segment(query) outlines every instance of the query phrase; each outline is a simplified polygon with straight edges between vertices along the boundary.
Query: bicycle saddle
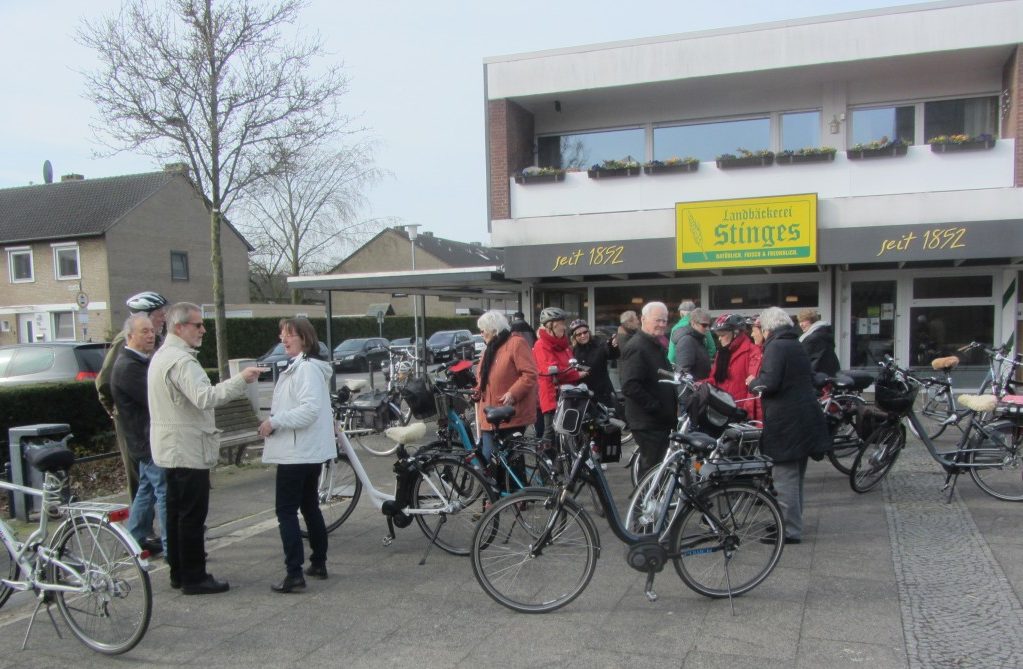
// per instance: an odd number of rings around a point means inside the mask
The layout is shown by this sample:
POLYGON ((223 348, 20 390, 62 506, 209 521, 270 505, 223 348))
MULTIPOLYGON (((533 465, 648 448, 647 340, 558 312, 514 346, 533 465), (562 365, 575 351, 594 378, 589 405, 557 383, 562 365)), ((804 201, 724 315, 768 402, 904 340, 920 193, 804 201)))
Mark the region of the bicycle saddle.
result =
POLYGON ((516 411, 515 406, 500 406, 498 407, 486 407, 484 410, 484 414, 488 422, 496 426, 500 423, 509 420, 515 415, 516 411))
POLYGON ((820 390, 829 384, 833 380, 829 376, 821 372, 814 372, 812 378, 812 383, 815 389, 820 390))
POLYGON ((684 444, 692 452, 705 455, 713 451, 717 445, 717 439, 709 435, 699 432, 693 432, 685 433, 675 432, 670 435, 670 439, 684 444))
POLYGON ((875 381, 876 374, 860 370, 842 370, 836 374, 833 381, 836 388, 845 391, 863 391, 875 381))
POLYGON ((954 356, 949 356, 945 357, 937 358, 931 361, 932 368, 937 371, 946 371, 955 368, 960 362, 958 357, 954 356))
POLYGON ((51 472, 69 469, 76 459, 73 452, 63 446, 56 445, 27 449, 26 458, 30 465, 40 471, 45 472, 51 472))
POLYGON ((997 397, 993 395, 974 395, 964 394, 959 396, 958 400, 961 406, 977 412, 990 412, 994 410, 998 403, 997 397))
POLYGON ((358 393, 362 390, 368 386, 368 381, 361 379, 345 379, 344 385, 347 386, 352 393, 358 393))

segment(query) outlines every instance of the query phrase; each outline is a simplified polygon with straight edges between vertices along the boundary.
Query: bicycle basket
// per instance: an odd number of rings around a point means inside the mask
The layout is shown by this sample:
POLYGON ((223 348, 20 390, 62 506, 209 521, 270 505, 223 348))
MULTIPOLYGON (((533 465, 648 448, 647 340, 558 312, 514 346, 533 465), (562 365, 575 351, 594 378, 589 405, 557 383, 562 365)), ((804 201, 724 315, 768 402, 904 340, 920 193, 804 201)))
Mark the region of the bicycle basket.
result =
POLYGON ((401 391, 401 395, 410 409, 414 418, 423 419, 429 418, 437 414, 436 402, 432 390, 424 378, 416 378, 409 381, 401 391))
POLYGON ((920 384, 910 377, 901 374, 897 375, 889 371, 884 371, 877 378, 875 382, 875 402, 877 406, 889 412, 905 414, 912 408, 916 396, 920 388, 920 384))
POLYGON ((585 383, 577 386, 567 385, 561 386, 560 393, 561 393, 553 423, 556 432, 566 435, 578 435, 587 416, 591 395, 591 393, 585 383))
POLYGON ((359 395, 351 402, 352 407, 358 412, 360 424, 359 426, 377 431, 383 430, 390 425, 390 409, 386 392, 379 391, 374 393, 359 395))

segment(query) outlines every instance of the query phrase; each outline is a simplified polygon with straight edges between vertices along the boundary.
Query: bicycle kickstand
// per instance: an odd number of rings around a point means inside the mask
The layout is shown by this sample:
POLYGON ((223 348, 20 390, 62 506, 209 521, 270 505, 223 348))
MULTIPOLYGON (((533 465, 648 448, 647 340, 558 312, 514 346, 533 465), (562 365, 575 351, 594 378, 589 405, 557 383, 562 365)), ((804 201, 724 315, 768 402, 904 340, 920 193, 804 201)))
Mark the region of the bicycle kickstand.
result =
POLYGON ((654 602, 658 600, 659 596, 653 591, 653 584, 656 572, 652 569, 648 570, 644 591, 644 592, 649 602, 654 602))
POLYGON ((382 539, 383 546, 388 547, 396 537, 393 522, 392 516, 387 516, 386 520, 388 528, 388 534, 382 539))
POLYGON ((950 504, 952 500, 957 480, 960 473, 958 469, 953 468, 949 470, 942 491, 948 490, 948 493, 945 500, 946 504, 950 504))
POLYGON ((428 542, 426 549, 419 563, 420 566, 424 565, 431 549, 434 544, 439 533, 447 518, 446 514, 441 514, 440 519, 428 542))
POLYGON ((38 595, 38 600, 29 622, 28 628, 24 637, 21 649, 23 652, 26 648, 29 637, 40 607, 45 603, 46 605, 46 612, 57 634, 58 638, 63 639, 61 632, 53 615, 50 606, 52 599, 52 595, 48 592, 44 591, 40 591, 38 595))

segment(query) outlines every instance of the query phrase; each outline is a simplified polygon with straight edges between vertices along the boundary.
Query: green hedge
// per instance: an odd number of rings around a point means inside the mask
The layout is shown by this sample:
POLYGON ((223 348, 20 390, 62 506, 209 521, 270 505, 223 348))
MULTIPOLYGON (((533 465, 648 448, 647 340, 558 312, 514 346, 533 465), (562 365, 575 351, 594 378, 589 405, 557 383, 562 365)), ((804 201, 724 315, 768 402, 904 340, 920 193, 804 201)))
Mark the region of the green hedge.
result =
POLYGON ((83 455, 108 451, 113 428, 112 421, 99 403, 95 386, 89 382, 70 382, 72 383, 27 385, 0 389, 0 439, 5 445, 1 458, 6 462, 8 454, 8 429, 15 427, 44 423, 68 423, 74 436, 71 442, 77 454, 83 455))

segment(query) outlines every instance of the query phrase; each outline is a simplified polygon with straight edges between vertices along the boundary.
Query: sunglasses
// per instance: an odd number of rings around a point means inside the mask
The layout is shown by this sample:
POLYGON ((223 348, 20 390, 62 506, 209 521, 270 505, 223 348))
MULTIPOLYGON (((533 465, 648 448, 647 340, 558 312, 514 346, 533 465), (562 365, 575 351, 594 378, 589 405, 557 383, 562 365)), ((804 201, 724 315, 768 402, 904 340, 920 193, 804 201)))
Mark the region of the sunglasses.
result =
POLYGON ((587 335, 591 333, 587 330, 577 330, 575 333, 576 336, 587 335))

